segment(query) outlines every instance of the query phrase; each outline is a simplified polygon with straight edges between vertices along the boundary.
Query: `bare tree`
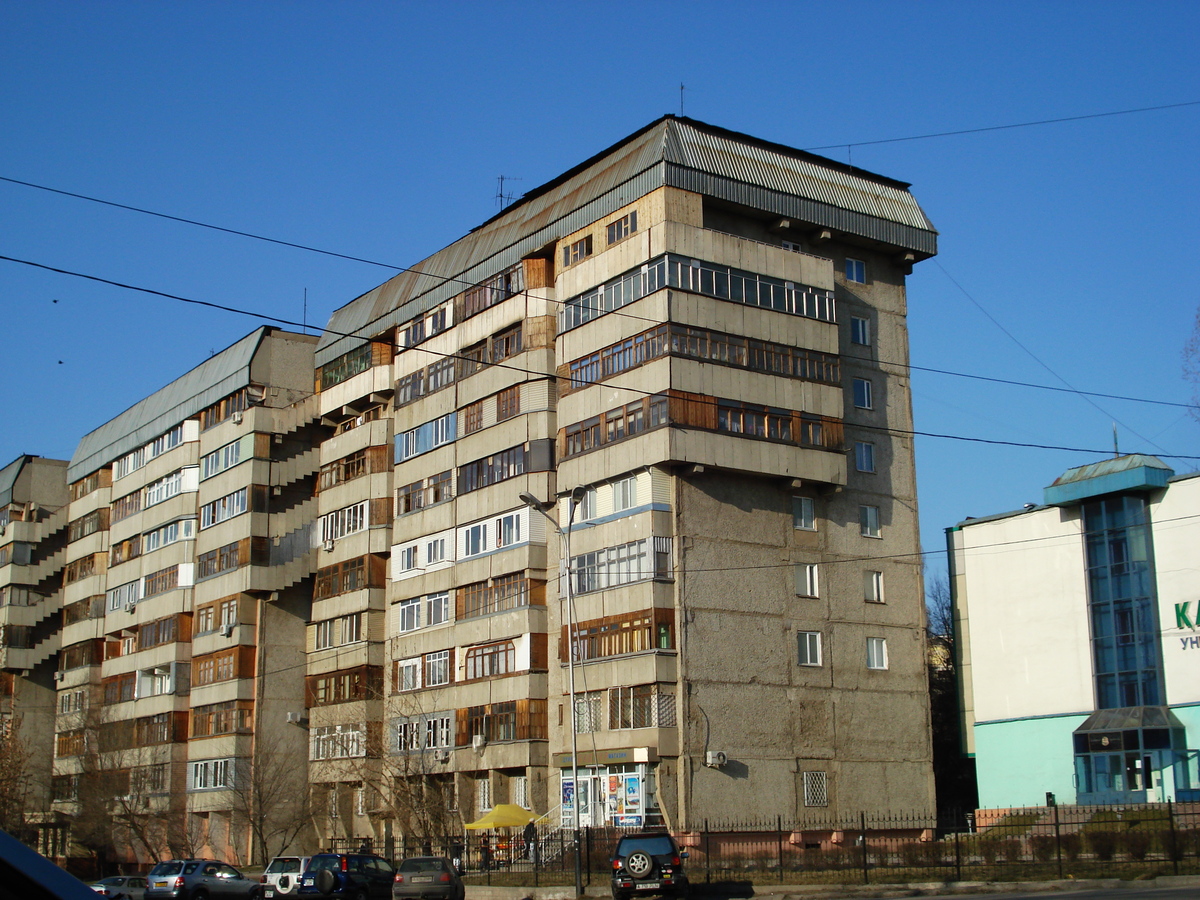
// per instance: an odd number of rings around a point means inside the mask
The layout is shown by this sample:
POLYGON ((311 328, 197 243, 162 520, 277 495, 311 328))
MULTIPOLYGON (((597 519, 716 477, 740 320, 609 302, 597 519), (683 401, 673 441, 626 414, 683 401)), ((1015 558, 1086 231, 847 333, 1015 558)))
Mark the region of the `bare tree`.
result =
POLYGON ((965 754, 963 746, 963 728, 952 590, 945 572, 926 578, 927 632, 927 662, 930 703, 934 776, 939 814, 947 817, 973 809, 978 801, 973 763, 965 754))
POLYGON ((11 835, 24 836, 31 790, 29 766, 31 754, 28 746, 21 736, 21 716, 14 716, 0 723, 0 828, 11 835))
POLYGON ((264 864, 274 856, 283 854, 297 839, 312 829, 312 819, 306 760, 289 748, 276 736, 259 735, 256 740, 254 759, 242 758, 238 760, 233 787, 229 790, 230 804, 234 820, 249 827, 251 839, 251 863, 264 864))

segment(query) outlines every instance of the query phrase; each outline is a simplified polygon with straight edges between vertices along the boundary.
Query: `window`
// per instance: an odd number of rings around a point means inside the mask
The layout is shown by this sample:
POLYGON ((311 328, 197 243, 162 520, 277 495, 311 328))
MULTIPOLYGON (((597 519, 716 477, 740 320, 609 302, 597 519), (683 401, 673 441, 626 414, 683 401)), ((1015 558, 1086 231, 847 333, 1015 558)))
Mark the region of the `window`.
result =
POLYGON ((418 568, 419 556, 418 546, 414 544, 400 549, 398 553, 398 563, 401 571, 406 571, 413 570, 418 568))
POLYGON ((876 506, 863 505, 859 507, 860 515, 860 534, 863 536, 877 538, 881 537, 880 520, 880 508, 876 506))
POLYGON ((401 601, 398 606, 398 631, 405 632, 415 630, 420 627, 420 598, 410 598, 401 601))
POLYGON ((426 601, 426 617, 427 625, 431 626, 446 623, 449 619, 449 594, 444 592, 427 596, 426 601))
POLYGON ((670 577, 671 538, 653 537, 579 555, 572 558, 570 568, 575 574, 576 593, 585 593, 650 579, 670 577))
POLYGON ((218 759, 189 763, 188 776, 188 790, 204 790, 231 787, 233 783, 233 775, 235 768, 235 759, 218 759))
POLYGON ((511 798, 514 804, 526 809, 533 809, 529 798, 528 783, 528 776, 524 775, 518 775, 513 777, 510 784, 511 792, 511 798))
POLYGON ((468 649, 466 659, 466 678, 471 679, 498 676, 512 673, 516 668, 516 660, 515 647, 512 641, 504 641, 468 649))
POLYGON ((142 551, 147 553, 181 540, 190 540, 195 537, 196 525, 196 519, 190 518, 176 521, 143 535, 142 540, 142 551))
POLYGON ((592 237, 589 235, 568 245, 563 247, 563 267, 570 266, 592 255, 593 249, 592 237))
POLYGON ((601 731, 604 725, 603 710, 604 691, 593 691, 576 695, 575 706, 575 728, 578 733, 593 733, 601 731))
POLYGON ((614 482, 612 486, 613 492, 613 512, 619 512, 637 506, 637 475, 632 475, 614 482))
POLYGON ((800 564, 795 567, 796 577, 796 592, 798 596, 814 598, 819 597, 818 586, 818 566, 814 564, 800 564))
POLYGON ((244 487, 219 499, 206 504, 201 507, 200 526, 202 530, 246 512, 248 508, 248 488, 244 487))
POLYGON ((674 694, 660 690, 655 683, 625 687, 614 687, 609 690, 609 716, 608 727, 613 730, 620 729, 656 727, 673 727, 676 723, 674 694))
POLYGON ((792 506, 793 528, 801 530, 816 531, 815 518, 815 504, 813 498, 796 496, 792 498, 792 506))
POLYGON ((450 684, 449 651, 444 650, 427 654, 425 658, 425 680, 426 686, 434 686, 450 684))
POLYGON ((864 261, 851 258, 846 258, 845 263, 845 277, 848 282, 859 283, 866 283, 865 265, 864 261))
POLYGON ((883 579, 883 572, 879 571, 868 570, 864 572, 864 598, 866 602, 881 603, 885 602, 883 579))
POLYGON ((496 520, 496 548, 508 547, 521 541, 521 523, 522 513, 516 512, 504 516, 496 520))
POLYGON ((446 538, 436 538, 426 543, 426 562, 427 566, 446 560, 446 538))
POLYGON ((395 441, 395 462, 399 463, 455 440, 456 433, 457 413, 451 412, 437 419, 397 435, 395 441))
POLYGON ((866 639, 866 650, 867 668, 875 670, 887 670, 888 664, 886 638, 870 637, 866 639))
POLYGON ((462 558, 478 555, 489 549, 487 539, 487 523, 478 523, 467 527, 462 532, 462 558))
POLYGON ((201 459, 201 478, 206 479, 239 464, 241 460, 242 440, 237 440, 209 453, 201 459))
POLYGON ((828 796, 827 773, 823 771, 806 771, 802 773, 804 801, 805 807, 823 807, 828 805, 828 796))
POLYGON ((876 471, 875 467, 874 444, 870 442, 855 442, 855 462, 857 471, 867 473, 873 473, 876 471))
POLYGON ((637 230, 637 212, 634 210, 617 220, 611 223, 607 227, 607 241, 610 245, 627 237, 637 230))
POLYGON ((418 690, 421 686, 420 678, 421 668, 421 663, 420 658, 396 661, 396 690, 400 692, 418 690))
POLYGON ((821 648, 821 632, 798 632, 798 664, 802 666, 817 667, 822 665, 821 648))
POLYGON ((491 340, 491 361, 496 363, 516 355, 521 352, 523 343, 522 338, 522 322, 496 334, 491 340))
POLYGON ((325 515, 320 518, 322 541, 336 540, 350 534, 365 530, 368 525, 368 507, 370 501, 364 500, 359 503, 325 515))
POLYGON ((873 409, 873 396, 872 383, 866 379, 855 378, 853 381, 853 400, 855 408, 864 409, 873 409))
POLYGON ((497 410, 496 415, 497 421, 503 421, 518 414, 520 410, 520 386, 516 385, 497 393, 496 398, 497 410))
POLYGON ((871 340, 870 319, 859 317, 851 317, 851 343, 864 346, 870 346, 871 340))
POLYGON ((476 808, 477 812, 485 812, 492 809, 491 790, 491 785, 486 775, 476 781, 476 808))
POLYGON ((463 408, 463 434, 469 434, 479 430, 483 427, 483 401, 477 401, 463 408))

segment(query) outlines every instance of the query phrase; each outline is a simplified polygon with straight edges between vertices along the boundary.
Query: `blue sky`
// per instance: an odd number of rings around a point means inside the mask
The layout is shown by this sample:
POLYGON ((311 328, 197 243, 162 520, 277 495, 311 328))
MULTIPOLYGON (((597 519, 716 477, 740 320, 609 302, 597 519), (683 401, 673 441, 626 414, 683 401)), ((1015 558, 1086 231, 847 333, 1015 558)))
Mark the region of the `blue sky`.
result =
MULTIPOLYGON (((497 212, 497 175, 510 178, 505 192, 530 190, 665 113, 683 111, 694 118, 845 161, 907 182, 941 233, 940 256, 918 265, 908 284, 913 366, 1181 404, 1192 401, 1181 358, 1200 303, 1200 168, 1200 105, 926 140, 869 144, 891 138, 1200 101, 1200 3, 576 3, 71 3, 0 0, 0 176, 400 266, 417 262, 497 212)), ((22 453, 70 459, 79 437, 255 328, 255 320, 0 260, 0 308, 5 312, 0 466, 22 453)), ((301 322, 321 327, 332 310, 387 279, 393 271, 202 229, 0 181, 0 255, 301 322)), ((913 370, 912 387, 918 432, 1108 451, 1115 419, 1122 451, 1155 452, 1180 472, 1195 471, 1199 450, 1200 422, 1179 406, 1098 399, 913 370)), ((946 525, 1041 500, 1041 489, 1067 468, 1099 455, 921 436, 917 445, 922 540, 927 550, 941 551, 946 525)))

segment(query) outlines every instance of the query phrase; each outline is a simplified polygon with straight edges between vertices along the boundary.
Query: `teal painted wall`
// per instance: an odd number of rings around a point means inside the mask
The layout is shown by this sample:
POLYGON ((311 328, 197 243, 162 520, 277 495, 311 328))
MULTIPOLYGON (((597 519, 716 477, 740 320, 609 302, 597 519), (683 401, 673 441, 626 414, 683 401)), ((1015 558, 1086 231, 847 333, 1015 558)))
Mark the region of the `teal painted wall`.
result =
POLYGON ((1084 714, 979 724, 974 727, 976 769, 980 808, 1044 805, 1046 791, 1054 792, 1059 803, 1075 803, 1074 768, 1072 733, 1087 718, 1084 714))

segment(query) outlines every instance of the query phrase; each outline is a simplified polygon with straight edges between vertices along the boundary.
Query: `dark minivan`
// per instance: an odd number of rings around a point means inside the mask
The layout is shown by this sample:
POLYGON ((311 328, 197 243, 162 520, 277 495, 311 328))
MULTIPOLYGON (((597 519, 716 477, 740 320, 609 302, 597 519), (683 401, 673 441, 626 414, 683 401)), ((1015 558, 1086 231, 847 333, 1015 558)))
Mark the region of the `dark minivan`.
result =
POLYGON ((368 854, 345 854, 323 853, 312 856, 303 874, 297 894, 298 898, 330 897, 339 900, 390 900, 395 871, 390 863, 380 857, 368 854))

